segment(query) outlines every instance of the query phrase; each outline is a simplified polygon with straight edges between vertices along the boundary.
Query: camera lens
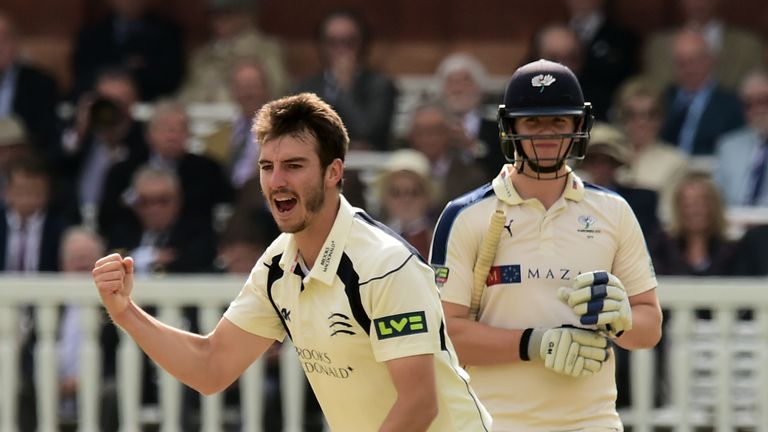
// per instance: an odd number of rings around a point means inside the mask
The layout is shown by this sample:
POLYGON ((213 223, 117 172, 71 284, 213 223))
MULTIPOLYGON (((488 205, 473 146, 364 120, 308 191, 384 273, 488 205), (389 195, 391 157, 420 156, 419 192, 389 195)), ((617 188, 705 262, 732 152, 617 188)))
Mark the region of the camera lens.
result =
POLYGON ((113 101, 107 98, 100 97, 94 101, 90 109, 90 118, 91 126, 95 132, 105 132, 114 128, 120 123, 122 114, 119 106, 113 101))

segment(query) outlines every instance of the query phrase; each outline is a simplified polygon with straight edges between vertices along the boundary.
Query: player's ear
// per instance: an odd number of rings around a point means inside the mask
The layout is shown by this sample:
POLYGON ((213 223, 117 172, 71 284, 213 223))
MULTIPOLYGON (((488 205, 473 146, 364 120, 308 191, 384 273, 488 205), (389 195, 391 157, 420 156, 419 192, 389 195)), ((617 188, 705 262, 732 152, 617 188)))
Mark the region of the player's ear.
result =
POLYGON ((326 169, 325 178, 326 176, 326 182, 332 187, 334 187, 340 183, 343 177, 343 163, 341 159, 337 158, 330 163, 326 169))

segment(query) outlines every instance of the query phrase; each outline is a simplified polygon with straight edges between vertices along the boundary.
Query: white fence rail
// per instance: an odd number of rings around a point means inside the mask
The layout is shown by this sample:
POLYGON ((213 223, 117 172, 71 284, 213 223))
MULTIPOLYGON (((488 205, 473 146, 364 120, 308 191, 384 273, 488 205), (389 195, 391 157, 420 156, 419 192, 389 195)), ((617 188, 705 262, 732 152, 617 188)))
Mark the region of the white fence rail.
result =
MULTIPOLYGON (((676 431, 689 431, 705 425, 719 431, 749 430, 768 431, 768 279, 662 278, 659 293, 663 307, 671 312, 666 327, 666 342, 669 398, 658 408, 654 400, 658 383, 654 352, 649 350, 633 352, 631 364, 632 404, 621 412, 624 423, 635 431, 651 431, 658 427, 676 431), (696 309, 712 309, 712 319, 705 322, 696 317, 696 309), (739 319, 737 310, 748 307, 753 313, 751 321, 739 319)), ((63 304, 78 305, 83 336, 79 351, 79 380, 77 430, 84 432, 98 431, 101 387, 101 353, 98 336, 101 310, 95 289, 88 276, 48 275, 26 276, 0 274, 0 432, 17 431, 19 368, 18 331, 21 305, 32 304, 36 306, 35 382, 37 390, 38 431, 48 432, 59 431, 59 400, 57 366, 57 331, 59 307, 63 304)), ((169 276, 137 281, 134 297, 138 303, 157 305, 160 318, 171 324, 181 323, 181 305, 198 305, 201 331, 206 332, 215 327, 223 308, 237 295, 244 278, 222 275, 201 276, 169 276)), ((181 384, 166 374, 160 373, 158 403, 152 416, 152 408, 141 405, 141 355, 135 344, 122 335, 117 355, 117 392, 121 432, 140 431, 146 422, 158 422, 162 432, 182 431, 179 419, 183 403, 181 384)), ((281 355, 281 383, 285 431, 301 431, 305 385, 296 355, 281 355)), ((240 404, 249 408, 240 410, 241 431, 262 431, 263 363, 260 359, 240 379, 240 404)), ((203 397, 200 408, 201 431, 224 431, 225 413, 222 395, 203 397)))

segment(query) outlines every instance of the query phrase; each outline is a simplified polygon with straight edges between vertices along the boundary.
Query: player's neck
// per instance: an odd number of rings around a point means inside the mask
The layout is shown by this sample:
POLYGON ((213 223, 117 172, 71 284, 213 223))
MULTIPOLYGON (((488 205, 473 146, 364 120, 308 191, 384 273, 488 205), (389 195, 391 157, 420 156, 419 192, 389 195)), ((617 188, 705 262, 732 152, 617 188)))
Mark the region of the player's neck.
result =
POLYGON ((337 192, 326 196, 326 201, 322 208, 314 215, 310 224, 303 230, 295 234, 295 239, 298 249, 300 255, 308 267, 312 267, 330 232, 336 219, 340 206, 340 196, 337 192))
MULTIPOLYGON (((519 195, 524 199, 538 199, 547 210, 559 199, 563 192, 567 179, 567 173, 558 173, 559 178, 541 179, 534 178, 526 174, 518 172, 515 168, 510 168, 510 175, 511 181, 519 195)), ((545 174, 553 177, 555 176, 551 174, 545 174)))

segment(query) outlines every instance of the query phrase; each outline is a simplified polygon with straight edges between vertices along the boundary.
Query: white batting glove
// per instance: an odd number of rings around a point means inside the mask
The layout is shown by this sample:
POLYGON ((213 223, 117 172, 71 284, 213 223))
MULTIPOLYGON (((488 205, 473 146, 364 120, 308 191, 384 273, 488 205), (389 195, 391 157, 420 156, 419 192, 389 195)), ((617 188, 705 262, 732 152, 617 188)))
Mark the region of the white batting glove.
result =
POLYGON ((608 339, 597 332, 590 330, 567 327, 548 329, 526 329, 521 339, 520 352, 521 360, 542 359, 544 362, 544 366, 556 372, 574 377, 589 376, 599 372, 608 357, 608 339))
POLYGON ((575 278, 571 287, 560 287, 558 297, 571 308, 579 318, 582 325, 596 325, 599 330, 606 333, 611 338, 619 337, 625 331, 632 329, 632 313, 627 293, 618 277, 605 271, 595 271, 580 274, 575 278))

